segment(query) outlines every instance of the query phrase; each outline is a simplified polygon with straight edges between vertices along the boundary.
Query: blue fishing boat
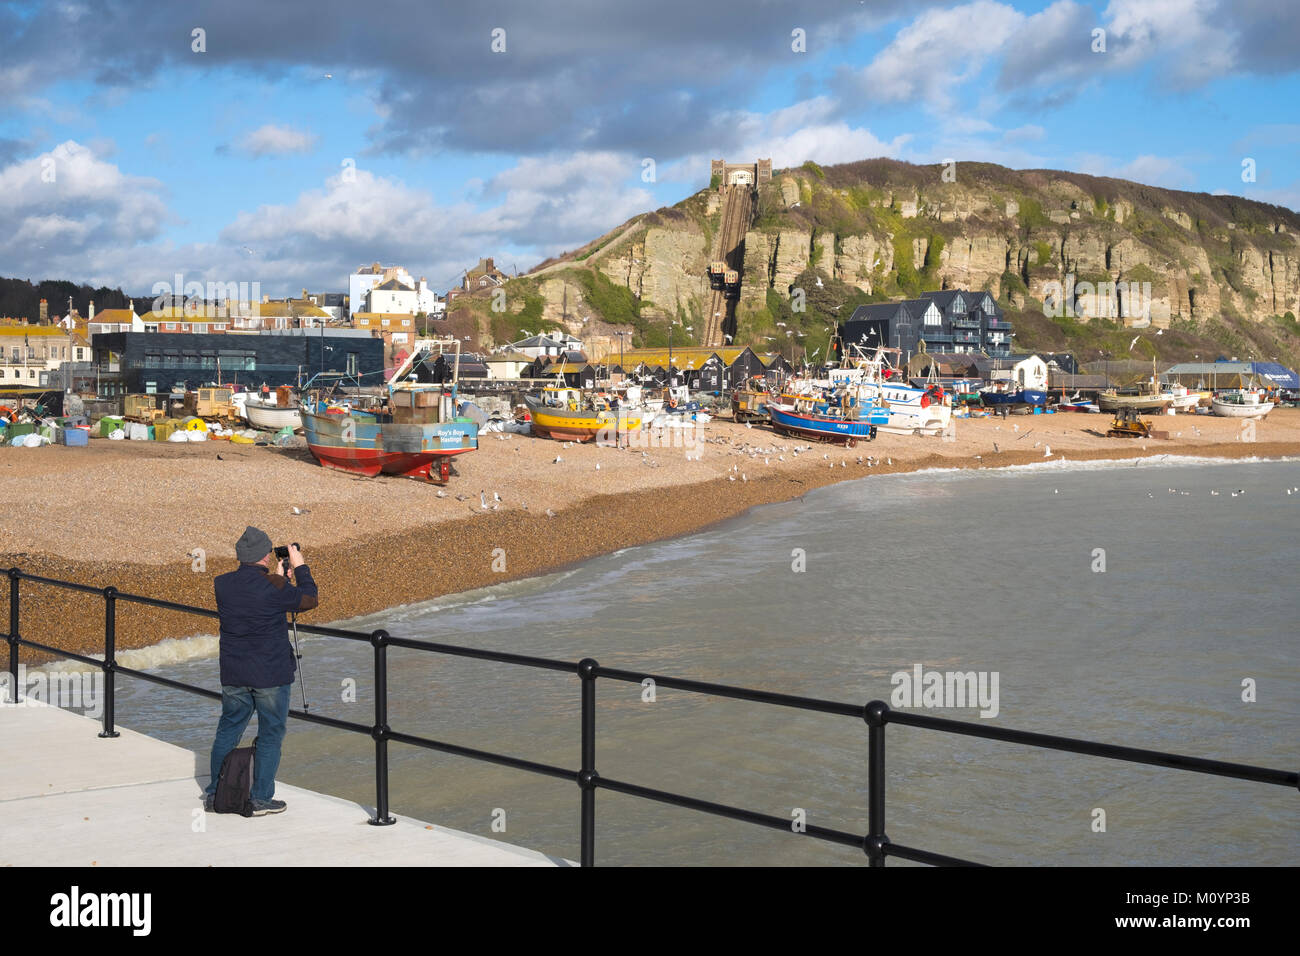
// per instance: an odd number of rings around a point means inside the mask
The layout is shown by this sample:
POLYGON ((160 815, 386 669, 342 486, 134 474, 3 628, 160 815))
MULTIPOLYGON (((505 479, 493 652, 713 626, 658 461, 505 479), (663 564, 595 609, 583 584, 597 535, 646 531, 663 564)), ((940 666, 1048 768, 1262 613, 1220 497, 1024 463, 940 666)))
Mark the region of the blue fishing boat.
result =
POLYGON ((981 391, 980 396, 983 404, 990 407, 1027 405, 1028 406, 1046 406, 1048 395, 1046 391, 1031 389, 1021 389, 1014 391, 1001 391, 994 389, 981 391))
POLYGON ((889 424, 890 414, 887 409, 857 394, 854 390, 846 389, 824 395, 783 395, 781 402, 768 402, 766 407, 773 429, 779 433, 826 442, 841 443, 851 448, 858 440, 875 439, 878 427, 889 424))

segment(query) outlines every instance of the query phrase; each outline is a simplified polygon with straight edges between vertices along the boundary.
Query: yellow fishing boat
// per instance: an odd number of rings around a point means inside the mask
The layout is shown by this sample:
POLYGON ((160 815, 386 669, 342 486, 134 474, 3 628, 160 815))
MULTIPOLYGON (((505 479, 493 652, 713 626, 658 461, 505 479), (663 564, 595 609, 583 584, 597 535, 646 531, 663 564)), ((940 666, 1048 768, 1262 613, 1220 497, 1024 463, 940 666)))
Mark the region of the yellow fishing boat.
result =
POLYGON ((595 393, 584 393, 581 389, 565 387, 546 387, 538 395, 525 395, 525 402, 531 417, 533 435, 560 440, 584 442, 593 439, 615 441, 622 435, 641 428, 641 409, 629 408, 612 396, 595 393))

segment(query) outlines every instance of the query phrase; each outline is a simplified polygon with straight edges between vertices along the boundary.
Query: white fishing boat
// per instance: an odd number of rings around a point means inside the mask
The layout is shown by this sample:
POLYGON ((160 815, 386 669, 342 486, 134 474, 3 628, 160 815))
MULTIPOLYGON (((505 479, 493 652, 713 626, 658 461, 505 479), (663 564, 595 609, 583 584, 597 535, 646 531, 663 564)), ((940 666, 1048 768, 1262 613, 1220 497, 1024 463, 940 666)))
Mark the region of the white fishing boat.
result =
POLYGON ((1245 418, 1261 418, 1269 413, 1275 407, 1275 403, 1264 400, 1261 392, 1250 390, 1240 390, 1212 398, 1212 411, 1214 415, 1222 417, 1245 418))
POLYGON ((879 430, 891 433, 913 435, 940 435, 948 428, 952 417, 952 394, 944 390, 933 375, 925 387, 915 387, 906 383, 888 360, 888 353, 899 353, 898 349, 878 348, 870 353, 856 345, 849 345, 840 368, 829 369, 829 382, 832 388, 848 386, 867 389, 862 393, 863 401, 872 400, 889 412, 889 422, 878 426, 879 430))
POLYGON ((1201 397, 1200 393, 1189 389, 1184 385, 1166 385, 1160 394, 1160 397, 1169 399, 1169 407, 1179 412, 1189 411, 1198 405, 1201 397))
POLYGON ((251 426, 258 429, 278 431, 285 427, 290 427, 295 431, 300 431, 303 426, 300 409, 297 404, 281 405, 250 395, 244 402, 244 412, 251 426))

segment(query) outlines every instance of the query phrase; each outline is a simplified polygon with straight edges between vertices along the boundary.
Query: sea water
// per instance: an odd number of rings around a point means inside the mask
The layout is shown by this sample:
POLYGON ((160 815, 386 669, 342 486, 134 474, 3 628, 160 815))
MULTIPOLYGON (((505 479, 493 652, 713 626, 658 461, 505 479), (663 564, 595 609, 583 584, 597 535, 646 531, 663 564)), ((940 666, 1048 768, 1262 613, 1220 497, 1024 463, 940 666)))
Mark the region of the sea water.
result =
MULTIPOLYGON (((1295 770, 1300 691, 1295 580, 1300 560, 1300 490, 1300 463, 1139 461, 878 476, 822 488, 685 537, 633 548, 561 572, 354 619, 344 626, 454 644, 559 658, 855 703, 881 698, 952 719, 1295 770), (995 709, 971 700, 901 698, 931 672, 976 675, 997 692, 995 709)), ((1291 789, 892 725, 887 728, 887 833, 894 842, 991 864, 1205 865, 1292 864, 1300 847, 1300 797, 1291 789)), ((795 835, 801 822, 864 834, 867 823, 867 728, 864 721, 602 679, 597 682, 597 769, 606 777, 763 812, 792 821, 789 834, 601 790, 596 795, 596 860, 602 864, 862 864, 862 853, 795 835)), ((578 769, 580 681, 573 675, 392 648, 388 653, 389 724, 394 730, 578 769)), ((390 743, 391 811, 570 858, 578 856, 579 790, 575 783, 390 743)), ((367 737, 292 721, 278 779, 357 801, 359 820, 374 802, 373 742, 367 737)), ((303 637, 304 685, 312 711, 366 724, 373 722, 373 651, 367 644, 303 637)), ((116 707, 120 724, 189 747, 204 767, 219 708, 190 695, 122 678, 116 707)), ((195 639, 158 666, 160 674, 208 686, 219 684, 212 639, 195 639)), ((326 620, 328 592, 311 620, 326 620)))

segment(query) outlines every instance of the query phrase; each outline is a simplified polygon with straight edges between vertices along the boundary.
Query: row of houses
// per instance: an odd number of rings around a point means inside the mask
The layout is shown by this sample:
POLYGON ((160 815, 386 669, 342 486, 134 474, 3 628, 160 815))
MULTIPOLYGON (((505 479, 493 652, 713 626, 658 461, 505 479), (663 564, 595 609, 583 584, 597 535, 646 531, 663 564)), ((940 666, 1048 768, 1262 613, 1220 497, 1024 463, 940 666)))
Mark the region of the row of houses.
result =
POLYGON ((590 361, 582 354, 560 356, 534 366, 534 377, 563 379, 567 385, 589 387, 597 381, 626 379, 649 384, 684 384, 695 390, 706 392, 725 392, 754 376, 787 376, 794 370, 789 362, 778 353, 757 353, 748 347, 710 349, 706 347, 686 347, 673 349, 631 348, 590 361))

